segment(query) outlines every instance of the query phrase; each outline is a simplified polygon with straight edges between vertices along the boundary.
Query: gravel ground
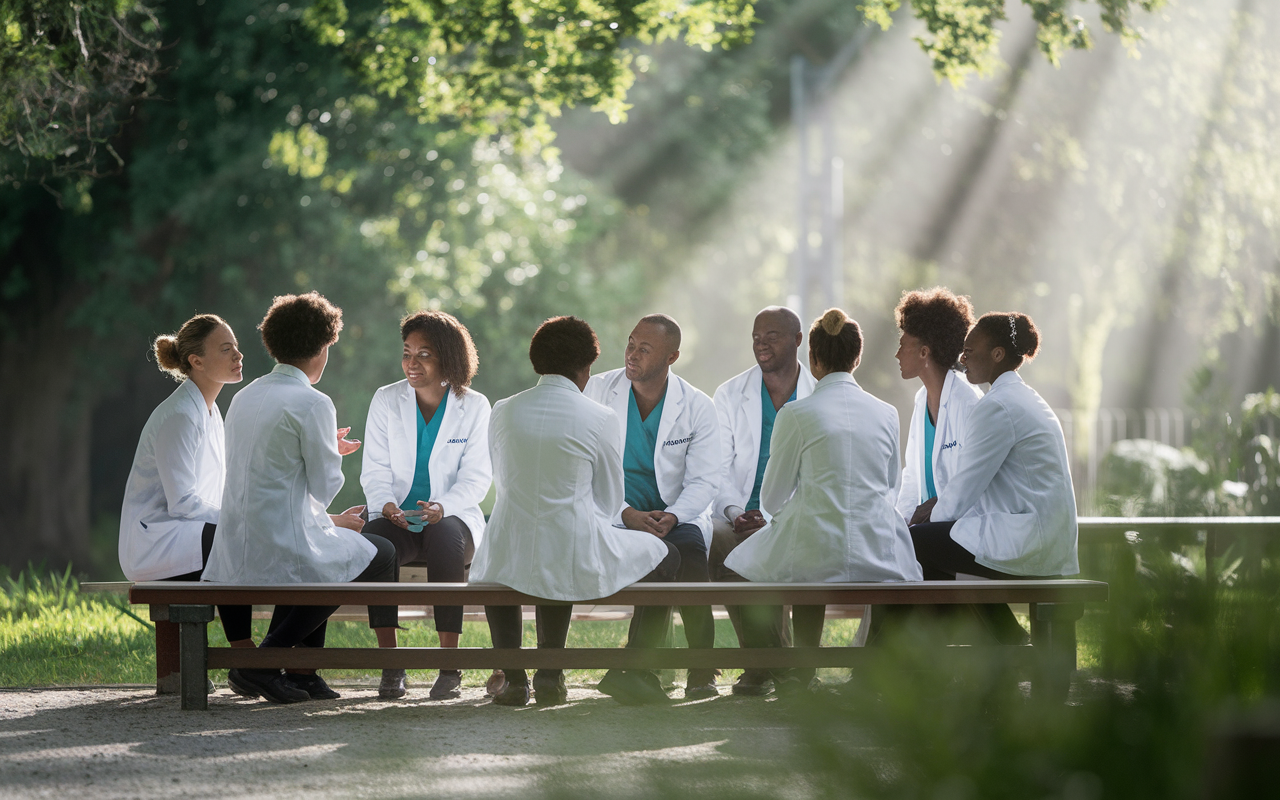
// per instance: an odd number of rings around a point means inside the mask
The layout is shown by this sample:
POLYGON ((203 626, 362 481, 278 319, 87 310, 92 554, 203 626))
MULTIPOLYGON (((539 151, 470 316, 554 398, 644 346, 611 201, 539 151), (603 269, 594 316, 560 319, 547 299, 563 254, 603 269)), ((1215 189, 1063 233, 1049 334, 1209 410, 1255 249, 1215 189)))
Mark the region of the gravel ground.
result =
POLYGON ((462 699, 441 702, 427 700, 427 684, 418 684, 403 701, 380 701, 371 687, 337 686, 343 699, 279 706, 239 698, 223 687, 210 697, 209 712, 182 712, 176 696, 156 696, 149 687, 0 690, 0 797, 19 798, 430 797, 434 798, 537 797, 806 797, 814 794, 795 766, 799 758, 792 713, 776 700, 725 696, 666 708, 626 708, 586 687, 570 686, 570 702, 560 707, 511 709, 490 705, 479 688, 465 689, 462 699))

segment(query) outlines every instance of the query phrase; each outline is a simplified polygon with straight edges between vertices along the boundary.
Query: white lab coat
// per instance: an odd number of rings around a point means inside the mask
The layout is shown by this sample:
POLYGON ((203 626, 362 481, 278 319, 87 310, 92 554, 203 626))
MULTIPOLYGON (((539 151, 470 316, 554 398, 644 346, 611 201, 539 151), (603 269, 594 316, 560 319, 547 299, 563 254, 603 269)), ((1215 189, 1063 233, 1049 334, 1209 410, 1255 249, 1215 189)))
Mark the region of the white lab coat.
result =
MULTIPOLYGON (((492 471, 488 449, 489 402, 484 395, 467 388, 461 398, 450 391, 437 437, 428 460, 431 483, 431 501, 439 503, 447 516, 455 516, 468 526, 475 546, 480 546, 486 523, 480 505, 492 483, 492 471)), ((365 432, 361 480, 370 514, 378 513, 388 503, 400 505, 406 501, 417 467, 417 427, 418 409, 414 390, 406 379, 378 389, 370 403, 365 432)))
POLYGON ((572 381, 560 375, 545 375, 535 387, 498 402, 493 409, 488 432, 496 489, 496 501, 484 540, 478 548, 472 565, 471 582, 499 583, 536 597, 568 601, 583 601, 603 598, 645 577, 667 556, 667 545, 650 533, 616 528, 611 523, 624 494, 618 418, 612 411, 586 398, 572 381))
POLYGON ((219 529, 203 576, 204 580, 244 584, 278 584, 308 582, 350 582, 368 566, 377 549, 359 533, 334 526, 326 510, 344 483, 336 437, 337 423, 335 408, 330 398, 312 387, 304 372, 290 365, 278 364, 271 373, 252 382, 234 396, 226 419, 227 471, 219 529))
MULTIPOLYGON (((719 426, 714 404, 707 395, 673 373, 669 372, 654 458, 655 476, 660 495, 667 506, 664 510, 676 516, 680 523, 691 523, 699 526, 709 549, 712 537, 711 506, 718 492, 721 457, 719 426)), ((629 405, 632 387, 622 368, 592 376, 585 391, 587 397, 612 409, 620 422, 619 449, 624 452, 629 405)), ((617 510, 613 524, 622 525, 621 511, 628 507, 624 500, 617 510)))
MULTIPOLYGON (((756 365, 723 383, 716 390, 713 398, 719 421, 721 436, 722 464, 720 471, 720 488, 717 499, 713 504, 713 513, 721 515, 732 521, 725 512, 728 507, 734 506, 745 509, 754 488, 761 444, 760 440, 763 410, 761 392, 762 370, 756 365)), ((816 382, 808 369, 799 364, 800 369, 796 390, 796 400, 808 397, 812 392, 816 382)))
POLYGON ((899 431, 897 410, 862 390, 850 373, 836 372, 821 379, 810 397, 790 403, 778 412, 771 442, 771 451, 761 490, 761 508, 773 519, 736 547, 725 560, 726 566, 751 581, 786 582, 904 581, 923 579, 906 524, 894 506, 899 482, 899 431))
POLYGON ((205 523, 218 524, 225 470, 223 420, 216 404, 210 409, 195 382, 186 380, 152 412, 142 431, 127 481, 121 515, 118 550, 121 567, 129 581, 159 580, 202 570, 202 534, 205 523))
POLYGON ((1059 421, 1045 401, 1013 371, 997 377, 990 390, 970 413, 959 466, 940 495, 930 517, 934 521, 956 521, 950 533, 952 539, 974 555, 976 562, 1003 573, 1030 576, 1071 575, 1078 574, 1076 508, 1065 440, 1059 421))
MULTIPOLYGON (((983 397, 981 390, 969 383, 964 375, 953 370, 947 370, 940 400, 932 454, 935 491, 940 494, 954 472, 963 446, 965 428, 971 408, 983 397)), ((898 512, 909 521, 918 506, 928 500, 925 476, 924 427, 927 416, 927 390, 923 386, 917 391, 906 444, 905 461, 897 503, 898 512)))

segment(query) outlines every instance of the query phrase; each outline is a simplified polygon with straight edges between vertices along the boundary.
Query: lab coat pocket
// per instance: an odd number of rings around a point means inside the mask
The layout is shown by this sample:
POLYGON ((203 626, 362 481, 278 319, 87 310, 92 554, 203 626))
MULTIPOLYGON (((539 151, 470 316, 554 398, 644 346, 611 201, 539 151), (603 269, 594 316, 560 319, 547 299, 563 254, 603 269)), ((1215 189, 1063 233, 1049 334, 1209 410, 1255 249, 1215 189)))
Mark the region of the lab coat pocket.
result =
POLYGON ((1038 515, 1034 512, 994 512, 984 516, 982 534, 983 550, 990 561, 1004 563, 1016 562, 1041 550, 1040 544, 1041 536, 1038 515))

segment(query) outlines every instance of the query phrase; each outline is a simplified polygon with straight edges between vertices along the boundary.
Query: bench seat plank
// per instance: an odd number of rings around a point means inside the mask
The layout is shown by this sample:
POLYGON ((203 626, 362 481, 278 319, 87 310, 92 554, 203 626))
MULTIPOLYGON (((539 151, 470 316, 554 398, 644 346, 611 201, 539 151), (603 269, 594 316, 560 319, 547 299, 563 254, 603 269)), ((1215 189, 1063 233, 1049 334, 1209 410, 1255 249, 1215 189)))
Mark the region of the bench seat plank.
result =
MULTIPOLYGON (((1102 581, 1070 580, 935 581, 888 583, 656 583, 632 585, 608 597, 581 601, 592 604, 625 605, 782 605, 867 604, 1081 603, 1104 602, 1108 599, 1108 585, 1102 581)), ((455 584, 445 583, 410 585, 397 583, 303 584, 254 586, 170 581, 136 583, 130 593, 130 602, 155 606, 168 604, 379 605, 572 605, 565 602, 536 598, 496 584, 455 584)))

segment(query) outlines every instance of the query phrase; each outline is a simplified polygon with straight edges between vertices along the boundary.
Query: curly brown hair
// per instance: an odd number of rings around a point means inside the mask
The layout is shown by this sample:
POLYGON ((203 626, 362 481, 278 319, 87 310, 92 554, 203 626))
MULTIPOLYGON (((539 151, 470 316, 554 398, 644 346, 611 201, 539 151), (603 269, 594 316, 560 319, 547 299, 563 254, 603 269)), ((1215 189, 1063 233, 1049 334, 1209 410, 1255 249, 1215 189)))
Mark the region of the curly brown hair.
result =
POLYGON ((964 341, 975 320, 972 304, 967 296, 957 296, 945 287, 935 287, 928 290, 905 291, 895 311, 897 326, 902 332, 920 340, 923 345, 929 348, 929 357, 945 370, 955 366, 963 348, 964 341))
POLYGON ((326 347, 336 342, 343 327, 342 310, 314 291, 305 294, 277 296, 258 327, 268 353, 279 363, 295 365, 315 357, 326 347))
POLYGON ((468 329, 452 315, 439 311, 419 311, 403 318, 399 326, 403 342, 412 333, 418 333, 428 340, 437 357, 443 377, 457 397, 462 397, 478 370, 478 355, 468 329))
POLYGON ((832 307, 813 323, 809 332, 809 345, 811 358, 829 370, 837 372, 850 372, 855 369, 859 362, 863 346, 863 341, 860 326, 841 309, 832 307))
POLYGON ((985 314, 977 321, 975 328, 981 330, 987 336, 992 347, 1002 347, 1015 359, 1013 364, 1015 368, 1034 359, 1040 348, 1040 333, 1033 320, 1027 315, 1016 312, 990 312, 985 314))
POLYGON ((573 316, 561 316, 547 319, 539 326, 530 343, 529 356, 535 371, 540 375, 555 374, 574 379, 597 360, 600 352, 599 341, 594 331, 586 321, 573 316))

